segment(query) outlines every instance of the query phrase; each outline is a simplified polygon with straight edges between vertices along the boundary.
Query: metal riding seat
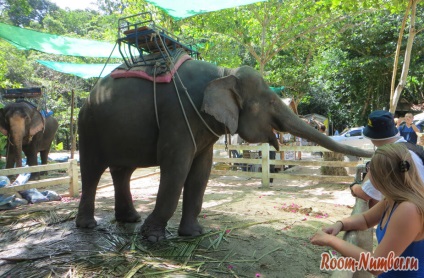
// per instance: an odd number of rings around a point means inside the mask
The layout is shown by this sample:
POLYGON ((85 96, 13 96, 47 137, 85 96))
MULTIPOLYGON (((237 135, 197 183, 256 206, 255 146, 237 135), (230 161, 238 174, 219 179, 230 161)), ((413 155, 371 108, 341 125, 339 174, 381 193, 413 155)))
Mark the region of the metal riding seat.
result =
POLYGON ((24 102, 30 105, 39 110, 44 117, 48 117, 54 113, 47 108, 47 102, 46 95, 42 93, 42 88, 38 87, 30 87, 28 88, 24 88, 2 89, 1 92, 0 97, 1 102, 7 103, 14 102, 18 103, 19 102, 24 102))
POLYGON ((15 99, 34 98, 38 98, 42 96, 42 92, 40 87, 33 87, 29 88, 25 88, 5 89, 2 93, 2 98, 7 99, 15 99))
POLYGON ((183 49, 193 58, 198 59, 199 54, 194 47, 194 43, 183 43, 182 39, 176 36, 165 29, 156 25, 152 19, 152 14, 148 12, 138 14, 122 18, 118 20, 118 39, 117 41, 120 52, 128 68, 136 66, 146 66, 154 63, 158 56, 162 59, 168 58, 169 54, 179 48, 183 49), (159 53, 162 55, 148 55, 151 54, 156 54, 159 53))

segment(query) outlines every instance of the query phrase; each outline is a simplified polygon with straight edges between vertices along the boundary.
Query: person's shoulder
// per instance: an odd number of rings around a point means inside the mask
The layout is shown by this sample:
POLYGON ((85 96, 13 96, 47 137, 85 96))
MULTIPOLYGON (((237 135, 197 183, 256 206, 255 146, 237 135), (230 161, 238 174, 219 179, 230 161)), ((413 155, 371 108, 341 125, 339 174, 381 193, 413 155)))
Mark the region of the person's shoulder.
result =
POLYGON ((421 224, 421 216, 417 205, 409 201, 404 201, 400 203, 399 203, 394 211, 392 216, 393 224, 399 228, 402 229, 413 229, 413 230, 422 228, 420 222, 421 224))
POLYGON ((417 153, 412 150, 408 149, 409 153, 410 152, 412 159, 416 165, 419 169, 418 169, 421 173, 424 169, 424 162, 422 158, 417 153))
POLYGON ((411 215, 409 216, 415 215, 420 216, 417 205, 412 202, 408 201, 404 201, 399 204, 396 210, 399 213, 403 215, 411 215))
POLYGON ((396 137, 397 140, 394 142, 392 143, 400 143, 407 142, 404 137, 399 135, 399 136, 396 137))

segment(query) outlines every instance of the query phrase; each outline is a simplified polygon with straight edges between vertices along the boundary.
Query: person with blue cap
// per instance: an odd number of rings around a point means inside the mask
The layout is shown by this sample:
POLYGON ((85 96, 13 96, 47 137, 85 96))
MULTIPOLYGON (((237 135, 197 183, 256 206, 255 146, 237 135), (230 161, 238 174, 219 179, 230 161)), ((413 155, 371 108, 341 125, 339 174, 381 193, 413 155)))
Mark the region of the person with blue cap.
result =
MULTIPOLYGON (((393 115, 390 112, 382 110, 375 110, 368 117, 367 124, 363 131, 364 136, 370 139, 374 145, 377 148, 386 144, 401 143, 407 147, 417 168, 421 178, 424 182, 424 152, 423 148, 407 142, 400 134, 395 124, 393 115)), ((369 207, 371 207, 383 198, 382 194, 375 188, 367 176, 366 175, 362 185, 356 184, 352 185, 351 188, 352 195, 369 202, 369 207)))

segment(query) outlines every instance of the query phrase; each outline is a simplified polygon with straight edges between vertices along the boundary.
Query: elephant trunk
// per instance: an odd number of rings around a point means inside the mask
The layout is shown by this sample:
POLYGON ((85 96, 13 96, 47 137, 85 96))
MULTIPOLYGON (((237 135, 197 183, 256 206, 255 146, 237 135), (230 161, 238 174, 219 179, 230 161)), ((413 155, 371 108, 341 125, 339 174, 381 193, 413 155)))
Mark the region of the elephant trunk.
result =
POLYGON ((10 146, 9 147, 14 149, 14 161, 16 166, 14 167, 22 167, 22 147, 23 139, 25 135, 25 124, 23 119, 19 118, 12 120, 12 117, 10 120, 11 131, 10 129, 10 136, 11 142, 9 142, 10 146))
POLYGON ((14 167, 22 167, 22 140, 17 141, 15 140, 14 139, 16 145, 14 146, 15 148, 15 160, 16 166, 14 167))
MULTIPOLYGON (((278 116, 277 117, 278 126, 276 129, 283 132, 288 132, 295 136, 303 138, 316 143, 321 146, 335 152, 342 153, 348 155, 363 157, 371 157, 375 152, 354 147, 339 143, 310 126, 291 111, 289 112, 285 111, 278 116), (294 117, 291 117, 291 120, 287 120, 287 113, 292 113, 294 117)), ((288 106, 286 110, 290 110, 288 106)))

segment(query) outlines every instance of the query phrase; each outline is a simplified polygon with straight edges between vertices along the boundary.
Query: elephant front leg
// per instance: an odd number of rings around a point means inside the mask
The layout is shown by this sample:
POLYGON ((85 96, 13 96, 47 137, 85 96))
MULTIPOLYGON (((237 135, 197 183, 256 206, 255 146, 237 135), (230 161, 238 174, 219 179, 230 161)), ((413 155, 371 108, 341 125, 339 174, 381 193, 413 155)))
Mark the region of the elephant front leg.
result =
POLYGON ((8 144, 6 152, 6 167, 7 169, 12 168, 16 167, 15 166, 16 150, 15 151, 14 147, 9 144, 8 144))
POLYGON ((134 172, 135 168, 117 167, 110 167, 110 171, 112 176, 115 192, 115 217, 118 222, 127 222, 131 223, 140 221, 141 217, 137 212, 134 207, 131 193, 130 188, 130 179, 133 172, 134 172))
POLYGON ((176 157, 181 157, 181 159, 174 160, 169 157, 163 160, 164 161, 161 165, 161 172, 160 183, 155 207, 153 211, 144 222, 141 228, 141 232, 142 236, 150 241, 155 242, 165 239, 165 230, 168 221, 174 213, 178 204, 184 182, 187 176, 191 162, 191 158, 182 159, 183 155, 179 156, 176 157))
MULTIPOLYGON (((36 152, 34 147, 32 146, 28 146, 28 148, 25 148, 24 153, 26 155, 27 161, 27 165, 32 166, 38 166, 37 156, 37 152, 36 152)), ((39 180, 40 178, 40 172, 33 172, 30 177, 30 180, 39 180)))
POLYGON ((182 216, 178 232, 180 236, 195 236, 203 234, 203 227, 199 224, 198 219, 202 206, 204 193, 209 179, 212 164, 213 148, 212 147, 200 155, 194 160, 190 171, 184 186, 183 201, 183 207, 182 216))
MULTIPOLYGON (((48 162, 48 158, 49 150, 43 150, 45 151, 40 151, 40 157, 42 166, 43 165, 47 165, 48 162)), ((39 173, 41 174, 39 175, 47 175, 47 171, 43 171, 39 173)))

